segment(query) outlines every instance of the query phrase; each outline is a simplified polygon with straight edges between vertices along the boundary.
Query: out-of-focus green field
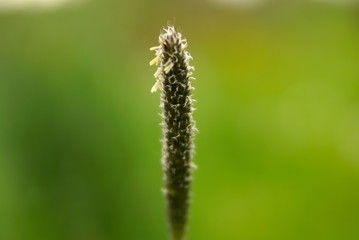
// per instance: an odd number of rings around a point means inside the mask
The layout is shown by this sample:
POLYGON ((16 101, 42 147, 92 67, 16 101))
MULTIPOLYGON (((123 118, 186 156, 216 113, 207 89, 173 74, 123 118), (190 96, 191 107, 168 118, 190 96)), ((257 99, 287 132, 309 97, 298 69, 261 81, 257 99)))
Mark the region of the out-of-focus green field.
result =
POLYGON ((197 100, 195 116, 198 130, 195 161, 199 168, 195 172, 188 240, 359 240, 359 7, 323 1, 267 1, 261 5, 243 8, 238 5, 223 4, 212 1, 136 1, 92 0, 51 10, 0 12, 0 240, 168 240, 163 197, 160 190, 162 185, 159 103, 159 93, 151 94, 150 89, 155 82, 153 75, 155 68, 148 65, 153 55, 148 49, 156 45, 160 30, 169 20, 177 25, 188 40, 195 68, 194 96, 197 100))

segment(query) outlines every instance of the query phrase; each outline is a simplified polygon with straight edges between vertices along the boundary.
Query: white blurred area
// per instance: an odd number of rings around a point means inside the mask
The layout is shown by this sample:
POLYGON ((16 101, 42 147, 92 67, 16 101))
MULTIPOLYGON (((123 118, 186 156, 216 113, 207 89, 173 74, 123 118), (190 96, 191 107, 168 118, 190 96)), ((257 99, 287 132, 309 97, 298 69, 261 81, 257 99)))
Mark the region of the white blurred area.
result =
POLYGON ((312 1, 320 2, 331 3, 339 5, 354 5, 359 3, 359 0, 314 0, 312 1))
MULTIPOLYGON (((269 2, 274 2, 277 0, 207 0, 217 5, 244 8, 252 8, 257 7, 269 2)), ((359 0, 303 0, 303 2, 312 2, 327 3, 339 5, 350 5, 359 4, 359 0)), ((290 3, 290 1, 297 2, 292 0, 288 0, 290 3)))
POLYGON ((212 1, 214 4, 226 6, 231 6, 243 8, 251 8, 259 6, 263 3, 267 2, 269 0, 209 0, 212 1))
POLYGON ((28 11, 45 10, 49 10, 58 8, 70 3, 79 2, 78 0, 0 0, 0 10, 1 12, 22 11, 28 11))

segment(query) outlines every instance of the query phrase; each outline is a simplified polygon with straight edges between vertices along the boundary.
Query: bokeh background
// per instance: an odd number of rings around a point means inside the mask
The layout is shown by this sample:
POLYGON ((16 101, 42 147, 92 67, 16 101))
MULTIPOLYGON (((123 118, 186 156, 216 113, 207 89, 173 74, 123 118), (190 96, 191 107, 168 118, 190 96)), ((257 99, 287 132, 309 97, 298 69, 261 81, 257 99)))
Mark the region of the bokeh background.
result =
POLYGON ((195 68, 194 96, 197 100, 195 116, 198 129, 195 161, 199 168, 195 172, 188 238, 194 240, 359 240, 359 8, 357 1, 333 0, 282 1, 278 0, 205 0, 192 1, 56 0, 0 0, 0 240, 168 240, 162 185, 159 93, 151 94, 155 69, 147 63, 154 57, 149 48, 156 45, 161 28, 169 21, 175 24, 188 40, 195 68))

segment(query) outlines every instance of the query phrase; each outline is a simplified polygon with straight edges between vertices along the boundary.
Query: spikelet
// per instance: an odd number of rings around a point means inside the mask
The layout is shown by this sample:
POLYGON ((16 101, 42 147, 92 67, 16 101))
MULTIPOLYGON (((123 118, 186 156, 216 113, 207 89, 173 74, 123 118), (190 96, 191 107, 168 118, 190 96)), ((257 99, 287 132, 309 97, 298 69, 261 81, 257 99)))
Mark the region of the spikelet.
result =
POLYGON ((162 163, 164 172, 165 184, 164 192, 166 197, 169 226, 172 240, 183 240, 185 236, 186 227, 190 197, 190 188, 192 176, 192 170, 194 165, 192 162, 194 145, 193 144, 194 133, 195 129, 192 114, 193 110, 192 105, 193 101, 191 92, 192 90, 191 81, 194 77, 191 77, 193 68, 188 64, 191 58, 190 54, 186 51, 187 44, 186 40, 182 38, 181 34, 177 32, 173 26, 168 26, 159 37, 160 46, 151 48, 155 52, 156 56, 150 63, 158 66, 155 76, 157 79, 155 84, 150 91, 155 93, 159 88, 161 91, 161 98, 163 137, 162 163))

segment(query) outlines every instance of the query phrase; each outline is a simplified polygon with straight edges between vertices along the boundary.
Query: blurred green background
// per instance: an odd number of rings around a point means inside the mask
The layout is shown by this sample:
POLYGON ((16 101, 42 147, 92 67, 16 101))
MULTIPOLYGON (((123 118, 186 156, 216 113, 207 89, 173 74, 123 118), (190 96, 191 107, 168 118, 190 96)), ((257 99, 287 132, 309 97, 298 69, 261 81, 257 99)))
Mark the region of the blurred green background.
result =
POLYGON ((156 45, 160 30, 170 19, 188 40, 195 68, 194 96, 197 100, 195 116, 199 132, 196 138, 196 164, 200 167, 195 172, 188 240, 359 240, 359 9, 356 1, 312 0, 303 1, 237 0, 166 1, 160 0, 146 1, 90 0, 44 7, 49 0, 30 5, 32 0, 0 0, 0 240, 168 240, 163 197, 160 190, 162 185, 159 94, 150 94, 155 69, 147 63, 154 57, 149 48, 156 45))

